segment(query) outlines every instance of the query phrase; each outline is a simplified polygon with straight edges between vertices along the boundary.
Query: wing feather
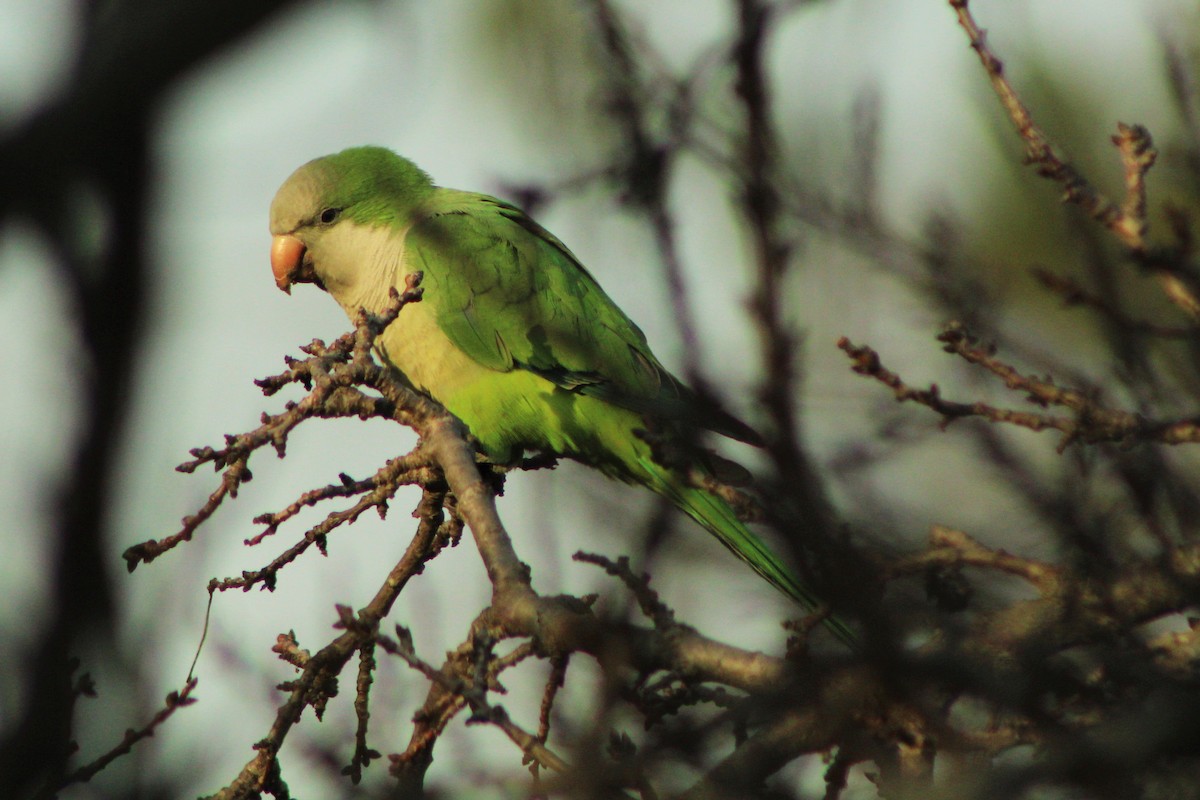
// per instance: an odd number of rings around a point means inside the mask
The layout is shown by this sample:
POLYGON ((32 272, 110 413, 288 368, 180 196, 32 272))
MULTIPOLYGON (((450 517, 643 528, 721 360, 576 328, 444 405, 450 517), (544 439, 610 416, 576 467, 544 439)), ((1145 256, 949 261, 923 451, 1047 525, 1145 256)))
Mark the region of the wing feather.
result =
POLYGON ((695 424, 744 441, 756 442, 759 438, 749 427, 722 411, 702 408, 695 394, 670 374, 654 356, 641 330, 617 306, 564 244, 516 207, 486 195, 441 190, 429 201, 427 212, 407 233, 405 247, 407 266, 424 272, 425 302, 432 305, 437 323, 452 342, 480 364, 498 371, 522 369, 536 373, 565 390, 589 395, 662 421, 695 424))

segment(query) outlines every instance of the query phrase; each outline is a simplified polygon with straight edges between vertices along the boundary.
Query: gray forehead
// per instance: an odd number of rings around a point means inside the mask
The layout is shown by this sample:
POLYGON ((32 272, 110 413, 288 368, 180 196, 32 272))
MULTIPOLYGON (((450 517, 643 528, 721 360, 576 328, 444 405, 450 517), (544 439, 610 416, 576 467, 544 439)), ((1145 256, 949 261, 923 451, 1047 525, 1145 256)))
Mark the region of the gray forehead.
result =
POLYGON ((322 184, 320 170, 311 162, 294 171, 276 193, 270 207, 270 226, 272 233, 290 232, 296 228, 300 222, 311 215, 318 201, 322 184))

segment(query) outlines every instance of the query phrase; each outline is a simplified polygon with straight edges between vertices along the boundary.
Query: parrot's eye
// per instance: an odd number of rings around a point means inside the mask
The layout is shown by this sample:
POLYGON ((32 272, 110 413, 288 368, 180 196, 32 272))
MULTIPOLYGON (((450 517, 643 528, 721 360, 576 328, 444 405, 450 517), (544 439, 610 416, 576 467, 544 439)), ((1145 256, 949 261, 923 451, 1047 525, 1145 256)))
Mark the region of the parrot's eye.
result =
POLYGON ((325 208, 320 212, 319 219, 322 224, 330 224, 337 220, 340 213, 341 209, 335 208, 325 208))

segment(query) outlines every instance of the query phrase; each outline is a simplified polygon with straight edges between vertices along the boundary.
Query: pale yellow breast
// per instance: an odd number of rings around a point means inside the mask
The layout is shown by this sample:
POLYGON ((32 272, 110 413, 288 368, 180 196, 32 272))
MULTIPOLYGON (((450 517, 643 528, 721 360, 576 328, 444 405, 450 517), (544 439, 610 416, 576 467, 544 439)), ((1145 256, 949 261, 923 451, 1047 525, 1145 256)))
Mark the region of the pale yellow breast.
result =
MULTIPOLYGON (((393 231, 346 222, 330 230, 313 254, 320 259, 321 273, 327 288, 353 321, 360 307, 379 314, 389 302, 388 292, 392 286, 403 289, 408 271, 404 266, 406 229, 393 231)), ((413 386, 450 407, 459 389, 493 372, 472 359, 450 341, 436 323, 431 304, 419 301, 403 307, 396 321, 377 339, 376 348, 382 359, 401 372, 413 386)))
POLYGON ((377 346, 381 356, 405 375, 414 386, 444 403, 462 386, 479 379, 491 371, 479 364, 451 342, 435 321, 431 306, 418 302, 407 305, 396 320, 378 340, 377 346))

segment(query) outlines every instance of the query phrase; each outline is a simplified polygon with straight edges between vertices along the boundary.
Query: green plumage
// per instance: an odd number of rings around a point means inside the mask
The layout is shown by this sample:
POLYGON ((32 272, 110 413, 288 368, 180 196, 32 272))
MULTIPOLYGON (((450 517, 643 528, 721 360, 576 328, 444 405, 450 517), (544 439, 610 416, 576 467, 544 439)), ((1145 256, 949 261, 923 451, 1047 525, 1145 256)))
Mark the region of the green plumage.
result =
MULTIPOLYGON (((378 341, 379 354, 417 388, 431 395, 461 419, 490 458, 509 462, 525 450, 547 451, 583 462, 616 479, 644 485, 673 502, 775 586, 810 610, 818 601, 721 499, 694 487, 652 458, 650 445, 639 434, 648 431, 659 440, 688 444, 698 429, 708 429, 746 442, 759 443, 755 431, 731 416, 703 403, 657 361, 640 330, 611 300, 561 241, 513 206, 490 196, 439 188, 417 166, 383 148, 360 147, 312 161, 296 171, 280 189, 271 207, 271 233, 300 240, 304 258, 286 282, 310 280, 327 289, 349 314, 383 308, 391 286, 402 286, 405 274, 423 272, 423 301, 408 307, 378 341)), ((721 460, 685 446, 701 470, 713 471, 721 460)), ((845 642, 854 637, 839 621, 829 626, 845 642)))

